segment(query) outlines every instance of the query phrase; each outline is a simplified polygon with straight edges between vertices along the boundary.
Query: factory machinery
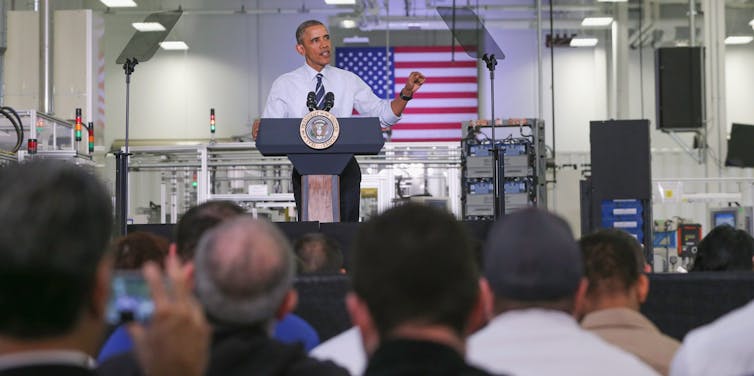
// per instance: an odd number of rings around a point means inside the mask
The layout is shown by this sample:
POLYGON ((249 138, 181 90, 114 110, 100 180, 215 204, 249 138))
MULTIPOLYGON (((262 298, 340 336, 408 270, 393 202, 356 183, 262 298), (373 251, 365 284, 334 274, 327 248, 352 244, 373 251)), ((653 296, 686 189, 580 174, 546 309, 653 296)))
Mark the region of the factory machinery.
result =
MULTIPOLYGON (((506 213, 532 206, 546 207, 546 177, 545 173, 546 161, 544 138, 544 121, 536 119, 506 119, 496 124, 495 135, 500 157, 499 176, 499 192, 504 192, 502 203, 506 213)), ((463 220, 494 220, 494 199, 491 127, 487 121, 464 122, 462 144, 462 196, 461 196, 463 220)))
POLYGON ((94 149, 94 127, 92 123, 84 124, 80 109, 76 109, 75 114, 71 114, 73 122, 32 110, 20 110, 16 111, 8 107, 2 107, 0 119, 0 165, 19 162, 32 158, 42 158, 66 160, 81 165, 94 166, 92 156, 94 149))

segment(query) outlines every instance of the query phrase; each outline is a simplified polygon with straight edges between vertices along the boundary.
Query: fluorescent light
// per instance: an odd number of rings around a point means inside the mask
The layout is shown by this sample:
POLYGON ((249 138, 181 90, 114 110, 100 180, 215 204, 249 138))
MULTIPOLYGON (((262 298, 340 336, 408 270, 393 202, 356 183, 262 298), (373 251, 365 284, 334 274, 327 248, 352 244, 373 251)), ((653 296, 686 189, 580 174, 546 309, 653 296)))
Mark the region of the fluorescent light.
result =
POLYGON ((353 5, 355 4, 355 0, 325 0, 325 3, 331 5, 353 5))
POLYGON ((158 22, 135 22, 131 24, 135 29, 141 32, 149 32, 164 31, 166 30, 164 26, 158 22))
POLYGON ((341 27, 344 28, 351 29, 349 28, 354 28, 356 27, 356 23, 354 20, 350 19, 345 19, 341 21, 341 27))
POLYGON ((749 23, 749 25, 751 25, 754 30, 754 19, 752 19, 749 23))
POLYGON ((591 47, 595 46, 598 42, 598 38, 572 38, 570 44, 571 47, 591 47))
POLYGON ((185 42, 181 41, 164 41, 159 43, 161 48, 165 50, 188 50, 189 48, 187 44, 185 42))
POLYGON ((747 44, 753 41, 754 40, 754 36, 730 36, 725 39, 725 44, 728 45, 736 45, 747 44))
POLYGON ((610 25, 613 21, 613 17, 587 17, 582 20, 581 26, 606 26, 610 25))
POLYGON ((628 0, 598 0, 598 2, 628 2, 628 0))
POLYGON ((132 0, 100 0, 104 5, 111 8, 124 7, 137 7, 137 4, 132 0))
POLYGON ((354 36, 350 37, 347 37, 343 38, 343 43, 369 43, 370 41, 371 40, 367 37, 354 36))

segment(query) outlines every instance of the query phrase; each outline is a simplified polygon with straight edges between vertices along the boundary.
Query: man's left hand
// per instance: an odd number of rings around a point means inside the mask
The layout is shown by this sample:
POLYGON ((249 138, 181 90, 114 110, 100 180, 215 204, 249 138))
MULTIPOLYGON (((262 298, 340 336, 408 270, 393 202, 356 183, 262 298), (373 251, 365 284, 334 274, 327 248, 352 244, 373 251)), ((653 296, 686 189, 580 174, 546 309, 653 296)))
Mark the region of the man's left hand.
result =
POLYGON ((403 94, 413 97, 414 93, 417 92, 422 85, 425 81, 425 77, 422 73, 418 72, 412 72, 409 76, 407 80, 406 84, 402 91, 403 94))

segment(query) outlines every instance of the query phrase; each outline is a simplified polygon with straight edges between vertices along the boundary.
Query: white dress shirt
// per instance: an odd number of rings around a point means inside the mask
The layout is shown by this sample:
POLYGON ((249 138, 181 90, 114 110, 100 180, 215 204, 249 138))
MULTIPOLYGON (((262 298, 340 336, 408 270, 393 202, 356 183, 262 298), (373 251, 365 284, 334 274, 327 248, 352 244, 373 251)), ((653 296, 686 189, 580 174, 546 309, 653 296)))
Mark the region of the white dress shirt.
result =
POLYGON ((342 333, 320 344, 310 351, 309 355, 320 360, 330 360, 342 367, 346 368, 353 375, 362 375, 366 368, 367 358, 364 350, 360 330, 355 326, 342 333))
POLYGON ((390 126, 399 121, 400 117, 394 114, 390 105, 391 100, 381 99, 375 95, 370 87, 354 73, 336 67, 326 66, 321 72, 317 71, 306 64, 295 70, 284 74, 274 80, 261 118, 303 118, 309 111, 306 104, 308 93, 314 91, 317 83, 316 74, 323 73, 323 85, 326 92, 332 92, 334 96, 334 105, 330 112, 338 118, 345 117, 351 117, 355 108, 361 116, 379 117, 382 127, 390 126))
POLYGON ((685 376, 702 375, 726 376, 731 375, 754 375, 754 346, 752 340, 754 336, 754 302, 750 302, 745 306, 732 311, 713 322, 689 332, 685 337, 671 364, 670 375, 681 375, 685 376))
POLYGON ((602 376, 609 375, 613 376, 622 375, 631 376, 658 375, 654 370, 634 356, 616 347, 605 342, 595 335, 583 330, 571 316, 559 311, 538 309, 527 309, 507 312, 494 318, 489 325, 470 337, 467 346, 467 359, 469 363, 496 373, 502 373, 520 376, 534 375, 539 376, 555 375, 602 376))
POLYGON ((95 360, 88 355, 79 351, 65 350, 37 350, 35 351, 28 351, 5 354, 0 356, 0 373, 7 370, 24 367, 48 365, 64 365, 81 367, 87 369, 93 369, 96 365, 95 360))

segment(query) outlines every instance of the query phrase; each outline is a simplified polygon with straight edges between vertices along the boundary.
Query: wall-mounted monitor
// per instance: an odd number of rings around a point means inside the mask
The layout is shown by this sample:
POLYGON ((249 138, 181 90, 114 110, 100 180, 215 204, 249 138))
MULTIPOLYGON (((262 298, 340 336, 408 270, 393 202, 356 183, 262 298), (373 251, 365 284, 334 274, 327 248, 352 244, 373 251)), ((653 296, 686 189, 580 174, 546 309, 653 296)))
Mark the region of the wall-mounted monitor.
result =
POLYGON ((729 225, 734 228, 744 230, 750 234, 754 233, 754 229, 752 227, 752 207, 726 207, 722 208, 710 208, 710 226, 713 228, 722 225, 729 225))
POLYGON ((750 125, 737 123, 733 123, 731 130, 730 137, 728 141, 728 149, 725 164, 727 166, 742 167, 754 167, 754 125, 750 125))

